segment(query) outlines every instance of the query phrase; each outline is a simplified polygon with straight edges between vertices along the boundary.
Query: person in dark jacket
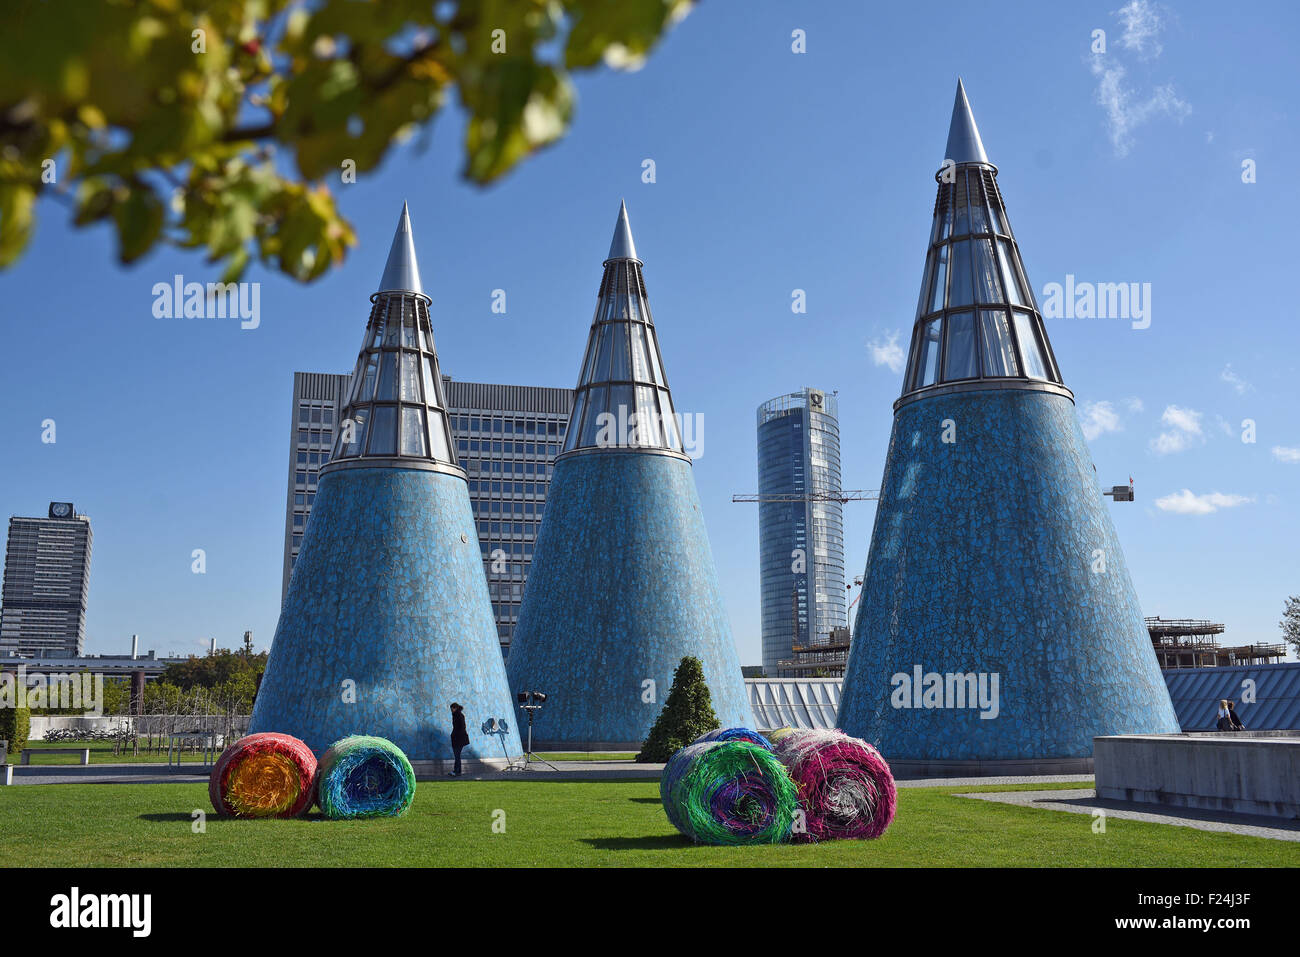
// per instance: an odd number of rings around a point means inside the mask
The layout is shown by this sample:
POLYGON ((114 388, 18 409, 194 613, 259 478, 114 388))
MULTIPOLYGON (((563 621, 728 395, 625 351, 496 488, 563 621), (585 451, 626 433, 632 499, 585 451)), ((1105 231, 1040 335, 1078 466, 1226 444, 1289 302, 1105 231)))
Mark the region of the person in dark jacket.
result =
POLYGON ((1228 715, 1232 730, 1240 731, 1245 729, 1244 725, 1235 709, 1235 703, 1229 699, 1228 704, 1228 715))
POLYGON ((454 770, 448 773, 452 776, 458 776, 462 775, 461 751, 469 742, 463 709, 459 703, 452 702, 450 708, 452 713, 453 727, 451 738, 451 743, 455 757, 454 770))
POLYGON ((1216 729, 1220 731, 1232 731, 1232 727, 1228 702, 1226 699, 1221 699, 1217 713, 1216 729))

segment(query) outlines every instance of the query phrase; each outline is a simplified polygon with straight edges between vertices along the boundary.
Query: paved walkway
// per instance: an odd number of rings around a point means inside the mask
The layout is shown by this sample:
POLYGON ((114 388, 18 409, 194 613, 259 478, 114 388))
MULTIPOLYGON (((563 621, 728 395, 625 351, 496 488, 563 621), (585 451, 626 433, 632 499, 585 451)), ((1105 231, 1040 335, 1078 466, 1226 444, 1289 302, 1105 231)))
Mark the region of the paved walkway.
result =
MULTIPOLYGON (((29 765, 14 767, 14 785, 37 785, 67 783, 157 783, 206 781, 211 771, 197 764, 187 764, 180 770, 168 770, 165 764, 129 764, 65 765, 29 765)), ((527 770, 470 772, 464 775, 463 780, 530 780, 569 781, 622 780, 660 780, 663 764, 638 763, 628 760, 553 761, 554 768, 534 761, 527 770)), ((897 782, 899 788, 932 787, 964 787, 984 785, 1007 785, 1027 783, 1053 783, 1092 782, 1091 775, 1057 775, 1053 776, 1019 776, 904 779, 897 782)), ((426 780, 440 780, 442 776, 434 775, 426 780)))
POLYGON ((1271 817, 1237 814, 1189 808, 1182 808, 1098 799, 1094 789, 1059 789, 1039 791, 986 792, 961 794, 956 796, 986 801, 1089 815, 1102 808, 1108 818, 1141 821, 1278 840, 1300 842, 1300 821, 1271 817))

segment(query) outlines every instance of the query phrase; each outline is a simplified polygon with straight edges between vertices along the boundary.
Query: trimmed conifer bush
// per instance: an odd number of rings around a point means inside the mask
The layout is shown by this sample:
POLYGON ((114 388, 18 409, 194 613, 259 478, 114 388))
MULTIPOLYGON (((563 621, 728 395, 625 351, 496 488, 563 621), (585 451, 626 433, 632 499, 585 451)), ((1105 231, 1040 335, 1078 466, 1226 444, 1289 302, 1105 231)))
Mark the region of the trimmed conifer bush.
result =
POLYGON ((711 694, 704 678, 702 663, 697 657, 688 656, 683 658, 674 672, 673 681, 663 708, 650 731, 637 758, 638 762, 660 763, 667 762, 675 752, 693 741, 700 735, 717 728, 719 723, 711 704, 711 694))

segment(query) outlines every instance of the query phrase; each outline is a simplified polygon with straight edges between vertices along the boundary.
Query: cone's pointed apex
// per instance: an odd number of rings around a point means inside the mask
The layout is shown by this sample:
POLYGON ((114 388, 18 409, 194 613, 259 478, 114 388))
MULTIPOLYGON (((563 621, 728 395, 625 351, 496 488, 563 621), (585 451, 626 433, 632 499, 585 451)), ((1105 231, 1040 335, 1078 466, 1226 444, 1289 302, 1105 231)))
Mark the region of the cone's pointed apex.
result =
POLYGON ((633 241, 625 203, 621 199, 620 208, 607 260, 622 259, 630 259, 639 261, 633 241))
POLYGON ((955 98, 949 134, 945 151, 945 160, 952 160, 955 164, 970 163, 989 163, 962 81, 959 77, 955 98))
POLYGON ((383 292, 410 292, 424 295, 415 250, 408 206, 404 200, 396 231, 394 236, 378 291, 383 292))

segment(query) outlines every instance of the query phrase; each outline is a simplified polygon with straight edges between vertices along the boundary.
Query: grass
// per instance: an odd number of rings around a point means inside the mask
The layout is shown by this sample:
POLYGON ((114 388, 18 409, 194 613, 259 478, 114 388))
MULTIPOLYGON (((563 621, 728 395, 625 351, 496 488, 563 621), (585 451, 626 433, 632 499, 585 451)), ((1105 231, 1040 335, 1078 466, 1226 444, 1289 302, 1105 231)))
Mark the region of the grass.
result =
POLYGON ((954 796, 976 790, 1048 789, 1051 785, 901 788, 897 820, 879 841, 735 848, 691 846, 666 823, 654 781, 558 782, 552 781, 421 782, 412 810, 405 818, 329 823, 315 815, 301 820, 234 821, 215 817, 202 784, 75 784, 0 788, 0 867, 38 866, 493 866, 849 866, 1216 867, 1296 865, 1296 844, 1143 822, 1108 819, 1106 834, 1093 834, 1091 816, 990 803, 954 796), (192 833, 193 809, 206 812, 206 834, 192 833), (504 812, 504 834, 492 829, 504 812))
MULTIPOLYGON (((29 741, 23 750, 32 752, 31 766, 81 765, 80 754, 56 755, 41 755, 42 750, 65 748, 90 749, 90 761, 92 765, 111 764, 167 763, 167 752, 165 742, 161 752, 148 753, 143 750, 137 755, 133 755, 129 748, 119 754, 113 754, 113 742, 97 741, 80 742, 76 741, 58 742, 29 741)), ((181 757, 182 763, 198 766, 202 763, 203 751, 186 750, 181 757)), ((10 754, 10 763, 18 764, 21 759, 21 754, 10 754)))
MULTIPOLYGON (((139 755, 132 755, 129 750, 114 755, 112 742, 98 741, 79 742, 75 741, 58 742, 28 741, 25 750, 33 751, 32 766, 80 765, 80 755, 40 755, 41 750, 58 748, 89 748, 91 765, 113 764, 166 763, 167 755, 165 744, 161 753, 147 753, 142 750, 139 755)), ((629 761, 635 758, 635 752, 558 752, 539 754, 546 761, 605 761, 618 760, 629 761)), ((182 763, 198 766, 202 763, 202 751, 186 750, 182 757, 182 763)), ((11 763, 18 763, 20 756, 16 754, 10 757, 11 763)))

